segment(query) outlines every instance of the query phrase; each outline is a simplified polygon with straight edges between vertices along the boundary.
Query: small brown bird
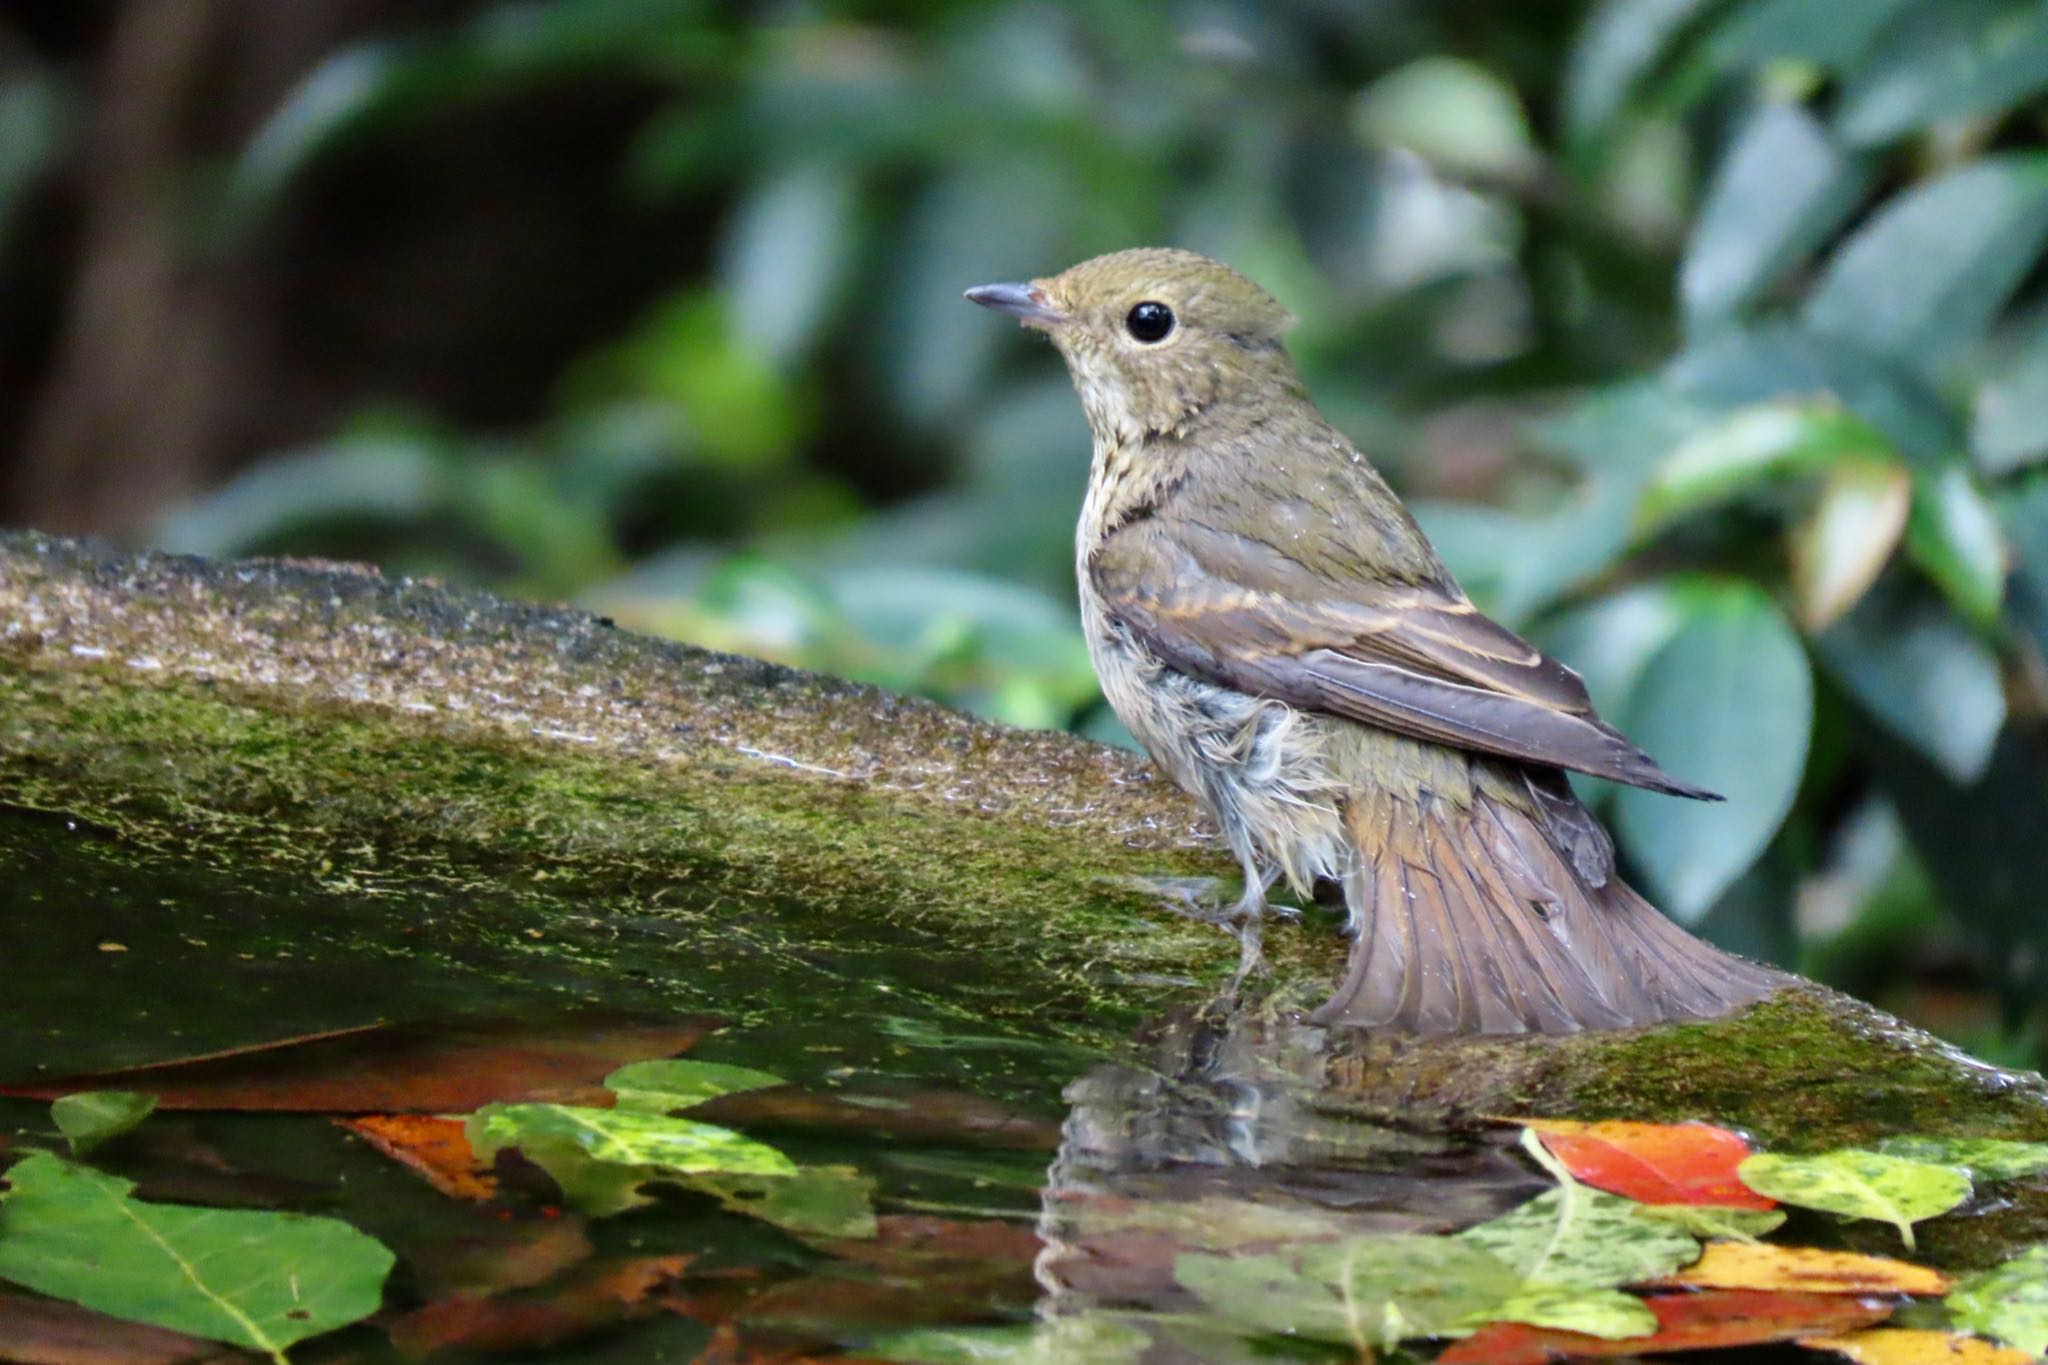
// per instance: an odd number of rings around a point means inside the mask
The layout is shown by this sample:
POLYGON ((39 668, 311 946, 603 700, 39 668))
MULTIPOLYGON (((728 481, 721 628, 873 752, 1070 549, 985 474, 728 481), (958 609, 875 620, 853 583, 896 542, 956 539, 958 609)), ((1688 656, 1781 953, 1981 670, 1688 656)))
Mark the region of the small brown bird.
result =
POLYGON ((1719 952, 1684 933, 1615 876, 1612 841, 1564 780, 1566 768, 1688 798, 1719 799, 1672 776, 1595 714, 1579 676, 1475 610, 1399 500, 1355 446, 1316 411, 1280 339, 1294 318, 1264 291, 1222 263, 1180 249, 1140 249, 1098 257, 1047 279, 970 288, 965 297, 1047 333, 1066 360, 1093 433, 1093 468, 1076 538, 1081 613, 1094 664, 1110 705, 1163 769, 1214 814, 1247 879, 1237 914, 1252 962, 1266 892, 1280 874, 1303 896, 1324 879, 1341 885, 1354 941, 1346 979, 1316 1019, 1429 1033, 1572 1032, 1719 1015, 1772 993, 1785 978, 1719 952))

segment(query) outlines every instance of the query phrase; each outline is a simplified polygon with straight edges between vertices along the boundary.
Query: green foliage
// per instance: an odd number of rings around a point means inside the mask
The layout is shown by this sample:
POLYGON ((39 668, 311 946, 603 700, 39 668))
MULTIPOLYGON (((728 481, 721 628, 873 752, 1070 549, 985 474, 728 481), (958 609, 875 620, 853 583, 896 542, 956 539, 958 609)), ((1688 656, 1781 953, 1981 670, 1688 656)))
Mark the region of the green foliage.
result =
POLYGON ((61 1097, 52 1103, 51 1116, 75 1155, 82 1156, 98 1145, 135 1128, 155 1110, 157 1103, 155 1096, 123 1091, 87 1091, 61 1097))
POLYGON ((2037 1357, 2048 1353, 2048 1247, 2035 1247, 1993 1268, 1964 1278, 1944 1300, 1943 1307, 1954 1323, 2037 1357))
MULTIPOLYGON (((1046 272, 1099 250, 1170 240, 1225 256, 1303 315, 1291 342, 1317 400, 1388 469, 1479 603, 1584 669, 1598 703, 1680 776, 1728 791, 1725 808, 1606 793, 1625 865, 1673 910, 1734 944, 1804 944, 1798 965, 1824 964, 1891 890, 1921 899, 1894 965, 1969 953, 2005 1001, 2006 1044, 2047 1035, 2048 929, 2021 892, 2048 879, 2031 832, 2048 816, 2038 717, 2048 710, 2048 325, 2040 265, 2048 242, 2048 19, 2028 0, 1616 0, 1569 12, 1543 7, 947 4, 900 12, 825 2, 752 27, 702 0, 523 0, 331 53, 277 109, 199 214, 227 252, 287 207, 311 173, 412 137, 448 110, 483 111, 582 81, 644 89, 651 112, 615 150, 619 213, 690 204, 704 264, 561 377, 548 419, 513 434, 452 430, 433 416, 368 417, 319 448, 281 456, 168 518, 160 538, 183 549, 335 552, 581 602, 632 625, 923 692, 1015 722, 1108 733, 1072 611, 1070 528, 1084 472, 1086 431, 1049 354, 958 300, 964 285, 1046 272), (1904 834, 1881 868, 1848 870, 1849 832, 1878 819, 1904 834), (1850 903, 1794 924, 1802 886, 1850 903)), ((47 127, 54 104, 0 91, 0 108, 47 127)))
POLYGON ((371 1237, 333 1219, 255 1210, 218 1210, 132 1199, 133 1183, 42 1153, 32 1153, 7 1170, 8 1193, 0 1205, 0 1277, 47 1295, 79 1303, 105 1313, 267 1353, 280 1362, 291 1344, 362 1319, 380 1309, 382 1287, 395 1258, 371 1237))
POLYGON ((1972 1188, 1969 1172, 1959 1167, 1868 1151, 1843 1149, 1809 1156, 1763 1153, 1747 1158, 1740 1167, 1740 1177, 1751 1189, 1782 1202, 1852 1217, 1893 1223, 1909 1250, 1915 1243, 1912 1224, 1955 1208, 1969 1198, 1972 1188))

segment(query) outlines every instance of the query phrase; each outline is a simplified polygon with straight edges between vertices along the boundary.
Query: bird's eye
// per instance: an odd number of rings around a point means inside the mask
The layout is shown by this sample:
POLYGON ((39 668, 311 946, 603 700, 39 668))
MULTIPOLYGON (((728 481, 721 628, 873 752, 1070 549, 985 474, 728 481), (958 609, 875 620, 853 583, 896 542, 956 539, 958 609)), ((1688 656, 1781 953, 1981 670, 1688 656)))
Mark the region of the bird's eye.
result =
POLYGON ((1143 301, 1135 305, 1126 316, 1126 328, 1130 335, 1139 342, 1148 344, 1161 342, 1175 327, 1175 317, 1168 305, 1155 301, 1143 301))

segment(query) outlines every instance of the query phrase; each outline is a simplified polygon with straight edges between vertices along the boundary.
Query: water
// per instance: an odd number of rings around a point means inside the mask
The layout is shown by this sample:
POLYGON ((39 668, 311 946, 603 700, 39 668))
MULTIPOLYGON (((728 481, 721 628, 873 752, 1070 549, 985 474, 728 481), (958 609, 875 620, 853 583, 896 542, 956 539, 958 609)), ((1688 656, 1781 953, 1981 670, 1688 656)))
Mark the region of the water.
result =
MULTIPOLYGON (((1187 1258, 1253 1262, 1309 1243, 1446 1234, 1507 1212, 1553 1184, 1514 1148, 1515 1128, 1365 1122, 1328 1090, 1328 1038, 1291 1015, 1197 997, 1149 1018, 1075 1009, 995 962, 877 916, 823 918, 796 901, 745 902, 674 884, 559 895, 527 869, 383 866, 372 855, 310 880, 241 865, 205 845, 129 848, 105 832, 46 814, 0 811, 0 947, 9 1005, 0 1015, 0 1077, 14 1080, 143 1064, 386 1020, 454 1030, 464 1020, 544 1039, 588 1025, 594 1008, 654 1025, 708 1015, 720 1022, 687 1055, 775 1073, 788 1088, 720 1100, 695 1115, 730 1125, 802 1162, 872 1181, 872 1237, 800 1235, 679 1189, 618 1217, 580 1218, 537 1171, 513 1162, 491 1204, 452 1199, 318 1113, 162 1112, 94 1154, 95 1164, 138 1181, 146 1199, 326 1213, 372 1233, 399 1254, 383 1316, 296 1348, 305 1362, 498 1357, 559 1361, 727 1361, 841 1358, 1204 1361, 1356 1359, 1343 1337, 1400 1336, 1383 1313, 1335 1332, 1305 1303, 1296 1334, 1257 1319, 1303 1286, 1203 1292, 1187 1258)), ((60 1148, 44 1103, 0 1100, 0 1120, 16 1148, 60 1148)), ((1438 1287, 1397 1267, 1398 1311, 1425 1321, 1438 1287)), ((252 1095, 276 1069, 251 1063, 252 1095)))

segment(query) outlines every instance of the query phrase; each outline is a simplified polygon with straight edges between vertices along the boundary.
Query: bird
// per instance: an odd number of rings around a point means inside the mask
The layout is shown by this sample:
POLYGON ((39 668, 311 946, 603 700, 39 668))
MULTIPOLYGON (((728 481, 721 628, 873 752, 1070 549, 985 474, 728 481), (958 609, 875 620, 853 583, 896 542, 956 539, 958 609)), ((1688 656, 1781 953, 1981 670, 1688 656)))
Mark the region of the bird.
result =
POLYGON ((1244 873, 1245 893, 1228 914, 1244 945, 1239 977, 1257 966, 1268 891, 1283 876, 1299 898, 1341 887, 1351 945, 1343 980, 1309 1018, 1318 1024, 1427 1035, 1562 1034, 1722 1016, 1772 995, 1787 978, 1695 939, 1621 880, 1610 835, 1568 784, 1571 771, 1698 801, 1721 798, 1670 774, 1598 715, 1578 674, 1477 610, 1373 463, 1317 410, 1283 342, 1295 317, 1261 287, 1222 262, 1179 248, 1139 248, 1096 257, 1044 278, 971 287, 964 296, 1048 337, 1066 362, 1092 435, 1092 462, 1075 540, 1080 613, 1090 655, 1109 706, 1161 769, 1207 808, 1244 873))

